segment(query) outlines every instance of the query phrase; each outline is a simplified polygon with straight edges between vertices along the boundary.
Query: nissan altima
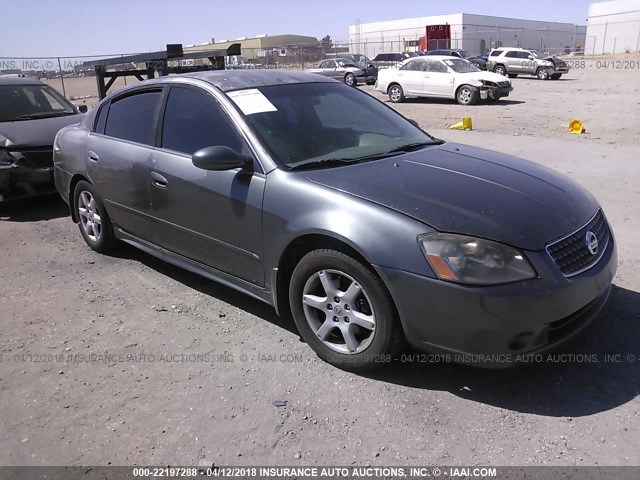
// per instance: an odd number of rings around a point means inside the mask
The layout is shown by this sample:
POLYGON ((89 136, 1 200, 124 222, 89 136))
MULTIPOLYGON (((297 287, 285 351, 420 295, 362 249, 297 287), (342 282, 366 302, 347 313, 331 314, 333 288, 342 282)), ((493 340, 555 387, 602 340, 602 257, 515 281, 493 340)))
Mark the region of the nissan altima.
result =
POLYGON ((55 182, 89 248, 105 253, 122 242, 273 305, 281 315, 292 316, 303 339, 323 359, 341 368, 359 371, 379 366, 396 356, 407 342, 416 349, 467 358, 471 355, 533 355, 556 347, 585 328, 606 303, 617 264, 616 244, 604 211, 592 195, 572 180, 538 164, 496 152, 437 140, 374 97, 333 80, 301 72, 247 70, 192 73, 143 81, 111 95, 98 104, 80 124, 60 130, 54 144, 55 182))

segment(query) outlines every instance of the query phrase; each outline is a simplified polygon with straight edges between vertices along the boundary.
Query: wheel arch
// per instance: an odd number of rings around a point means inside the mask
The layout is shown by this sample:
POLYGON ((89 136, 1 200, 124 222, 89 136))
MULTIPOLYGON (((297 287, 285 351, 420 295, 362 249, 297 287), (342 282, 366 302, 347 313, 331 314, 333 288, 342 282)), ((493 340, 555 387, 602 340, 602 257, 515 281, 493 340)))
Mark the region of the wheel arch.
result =
MULTIPOLYGON (((328 249, 335 250, 350 256, 364 265, 370 268, 377 276, 378 274, 371 263, 363 253, 345 239, 325 233, 307 233, 297 237, 290 241, 288 245, 283 250, 278 263, 277 272, 274 284, 274 300, 276 309, 281 316, 291 317, 288 295, 291 276, 296 266, 305 255, 314 250, 321 249, 328 249)), ((384 279, 381 279, 385 285, 384 279)))
POLYGON ((388 94, 390 89, 395 85, 396 85, 403 89, 404 92, 404 89, 399 81, 395 80, 394 80, 388 84, 386 89, 385 94, 388 94))
POLYGON ((81 174, 76 174, 71 177, 69 188, 69 202, 71 217, 74 223, 78 223, 79 221, 76 210, 75 205, 75 199, 74 197, 76 185, 81 181, 85 181, 93 186, 93 183, 85 176, 81 174))

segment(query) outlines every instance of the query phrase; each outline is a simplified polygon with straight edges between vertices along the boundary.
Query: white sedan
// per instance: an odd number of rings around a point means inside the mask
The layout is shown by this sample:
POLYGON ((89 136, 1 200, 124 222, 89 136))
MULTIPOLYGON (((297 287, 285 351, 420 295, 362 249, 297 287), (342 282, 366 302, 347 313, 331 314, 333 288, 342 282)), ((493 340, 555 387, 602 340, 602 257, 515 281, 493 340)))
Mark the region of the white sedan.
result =
POLYGON ((460 104, 467 105, 475 104, 481 99, 494 101, 507 96, 513 89, 509 78, 492 72, 482 71, 466 60, 457 57, 441 56, 429 56, 406 59, 398 68, 384 69, 379 71, 375 90, 389 95, 390 100, 395 103, 401 102, 407 97, 432 97, 456 99, 460 104))

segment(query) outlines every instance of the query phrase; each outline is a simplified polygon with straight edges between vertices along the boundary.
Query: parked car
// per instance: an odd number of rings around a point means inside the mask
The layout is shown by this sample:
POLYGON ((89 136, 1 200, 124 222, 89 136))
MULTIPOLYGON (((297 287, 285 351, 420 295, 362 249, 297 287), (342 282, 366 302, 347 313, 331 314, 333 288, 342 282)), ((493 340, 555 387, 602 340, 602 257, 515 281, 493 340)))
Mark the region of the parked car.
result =
POLYGON ((466 58, 468 61, 472 63, 481 70, 487 70, 487 66, 488 52, 483 54, 482 54, 471 57, 466 58))
POLYGON ((399 68, 380 71, 375 89, 389 95, 389 99, 395 103, 402 102, 407 97, 428 97, 456 99, 460 104, 467 105, 475 104, 480 100, 496 101, 509 95, 513 88, 508 78, 492 72, 483 72, 466 60, 456 57, 429 56, 409 59, 402 63, 399 68))
POLYGON ((563 61, 555 57, 547 57, 541 58, 536 51, 519 48, 500 48, 498 49, 493 49, 488 56, 487 69, 496 73, 514 78, 521 74, 533 75, 542 80, 550 79, 555 80, 559 79, 564 74, 569 73, 569 66, 563 61))
POLYGON ((340 54, 339 58, 348 60, 349 61, 365 72, 364 82, 368 85, 373 85, 377 79, 378 69, 367 56, 360 54, 340 54))
POLYGON ((379 69, 393 67, 395 67, 403 61, 410 58, 410 54, 405 52, 406 53, 383 53, 377 54, 371 62, 379 69))
POLYGON ((317 68, 306 69, 305 72, 322 75, 334 79, 339 80, 350 86, 355 86, 359 83, 365 83, 367 76, 366 72, 362 69, 358 68, 355 64, 345 59, 329 59, 321 62, 317 68))
POLYGON ((53 181, 53 141, 56 134, 61 128, 80 121, 82 117, 79 111, 59 93, 51 87, 37 79, 24 77, 20 75, 1 75, 0 80, 0 202, 48 193, 55 192, 53 181))
POLYGON ((591 194, 568 178, 542 166, 504 154, 434 139, 388 106, 364 92, 323 77, 302 72, 246 70, 197 72, 142 81, 112 94, 99 103, 80 124, 62 129, 55 141, 55 180, 87 245, 97 252, 109 252, 121 240, 161 259, 220 282, 276 307, 279 314, 292 315, 301 336, 322 359, 343 369, 362 370, 388 363, 407 341, 418 349, 448 353, 452 360, 473 362, 463 355, 494 355, 522 360, 554 348, 584 329, 605 304, 617 266, 616 243, 601 207, 591 194))
POLYGON ((434 50, 429 50, 424 52, 426 56, 433 56, 431 55, 440 56, 451 56, 460 58, 465 59, 469 56, 469 52, 464 50, 458 49, 438 49, 434 50))

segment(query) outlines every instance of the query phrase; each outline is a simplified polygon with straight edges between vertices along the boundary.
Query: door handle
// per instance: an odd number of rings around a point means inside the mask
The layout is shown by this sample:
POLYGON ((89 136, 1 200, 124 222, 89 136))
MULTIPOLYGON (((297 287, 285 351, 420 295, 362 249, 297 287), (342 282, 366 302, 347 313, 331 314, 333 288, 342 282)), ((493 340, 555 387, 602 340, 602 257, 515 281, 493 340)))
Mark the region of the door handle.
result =
POLYGON ((159 174, 155 172, 151 172, 151 176, 152 182, 153 185, 159 188, 167 188, 168 184, 168 182, 166 178, 159 174))
POLYGON ((97 162, 99 160, 99 156, 94 152, 92 151, 88 151, 88 156, 89 160, 93 162, 97 162))

